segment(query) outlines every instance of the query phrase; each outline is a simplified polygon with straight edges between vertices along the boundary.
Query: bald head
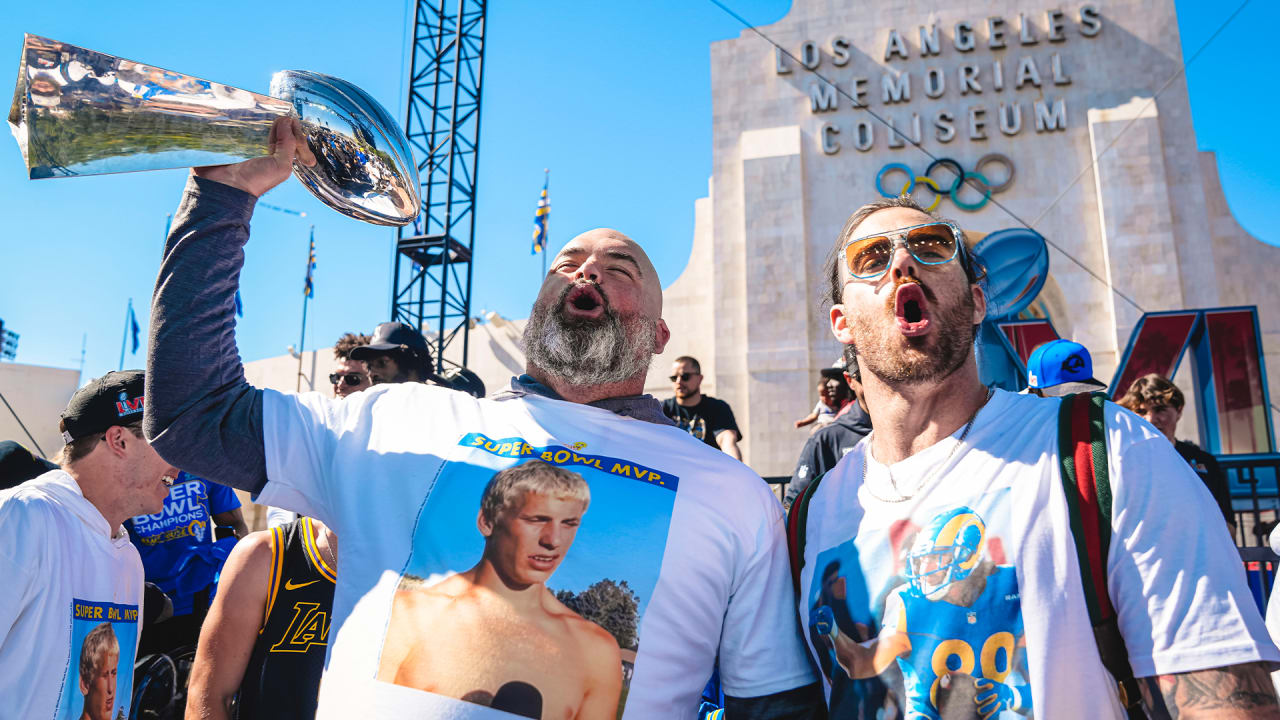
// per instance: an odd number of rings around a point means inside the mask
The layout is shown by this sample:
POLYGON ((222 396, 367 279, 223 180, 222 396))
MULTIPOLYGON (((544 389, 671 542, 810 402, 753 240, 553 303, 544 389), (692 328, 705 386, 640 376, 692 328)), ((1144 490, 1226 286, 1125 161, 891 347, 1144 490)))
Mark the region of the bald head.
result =
POLYGON ((557 254, 544 281, 524 332, 527 372, 571 401, 579 402, 640 393, 653 355, 662 352, 671 334, 662 319, 662 290, 656 270, 641 246, 617 230, 600 227, 575 237, 557 254))
MULTIPOLYGON (((580 268, 587 265, 589 258, 601 263, 602 277, 622 277, 621 272, 625 269, 630 271, 638 282, 640 291, 639 307, 646 318, 660 319, 663 305, 661 284, 656 269, 641 246, 622 232, 609 228, 597 228, 580 234, 565 245, 557 255, 552 265, 554 270, 564 260, 574 263, 580 268)), ((602 285, 607 285, 602 279, 596 279, 602 285)))

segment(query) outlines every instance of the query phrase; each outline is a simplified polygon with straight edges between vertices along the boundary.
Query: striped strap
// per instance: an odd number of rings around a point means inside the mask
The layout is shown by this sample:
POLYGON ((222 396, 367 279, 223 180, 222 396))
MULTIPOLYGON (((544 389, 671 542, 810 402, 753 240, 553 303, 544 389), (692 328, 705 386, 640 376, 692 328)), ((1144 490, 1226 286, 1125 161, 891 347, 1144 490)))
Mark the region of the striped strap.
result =
POLYGON ((1105 412, 1106 395, 1101 393, 1066 396, 1061 402, 1059 412, 1059 454, 1060 472, 1079 564, 1083 590, 1097 647, 1103 664, 1117 682, 1119 696, 1129 719, 1136 720, 1145 717, 1138 688, 1107 586, 1107 563, 1112 533, 1112 497, 1106 441, 1105 412))
POLYGON ((787 539, 793 585, 793 590, 798 601, 801 595, 801 573, 804 562, 804 549, 806 540, 808 507, 812 497, 826 473, 815 477, 811 482, 794 502, 788 512, 787 521, 787 539))
POLYGON ((1103 411, 1106 395, 1099 394, 1067 396, 1061 403, 1059 421, 1059 457, 1064 488, 1091 622, 1096 625, 1114 617, 1115 613, 1110 600, 1106 580, 1107 559, 1111 537, 1112 498, 1110 490, 1103 411))

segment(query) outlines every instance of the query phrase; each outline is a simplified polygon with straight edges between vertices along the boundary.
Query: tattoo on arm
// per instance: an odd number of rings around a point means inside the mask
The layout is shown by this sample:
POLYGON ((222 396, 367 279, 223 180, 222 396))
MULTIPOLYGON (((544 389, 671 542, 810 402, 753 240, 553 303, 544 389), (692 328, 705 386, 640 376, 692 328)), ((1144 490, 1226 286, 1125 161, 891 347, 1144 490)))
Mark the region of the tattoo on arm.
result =
POLYGON ((1219 668, 1140 679, 1144 703, 1152 719, 1195 720, 1201 718, 1263 718, 1271 720, 1280 720, 1280 706, 1266 664, 1255 662, 1219 668))

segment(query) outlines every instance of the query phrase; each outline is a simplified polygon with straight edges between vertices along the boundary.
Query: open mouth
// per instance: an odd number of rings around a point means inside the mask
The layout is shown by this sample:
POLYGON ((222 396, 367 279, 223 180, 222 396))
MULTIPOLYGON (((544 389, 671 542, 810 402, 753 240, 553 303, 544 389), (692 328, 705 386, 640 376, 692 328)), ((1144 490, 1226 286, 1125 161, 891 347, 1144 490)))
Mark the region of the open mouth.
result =
POLYGON ((564 307, 569 314, 581 317, 595 318, 603 314, 604 310, 603 298, 598 290, 592 284, 581 284, 573 287, 568 293, 565 300, 564 307))
POLYGON ((895 295, 895 317, 898 328, 905 336, 912 337, 925 334, 931 324, 924 292, 920 285, 911 282, 900 285, 897 289, 895 295))
POLYGON ((558 555, 529 555, 530 563, 534 569, 548 571, 554 568, 558 559, 558 555))

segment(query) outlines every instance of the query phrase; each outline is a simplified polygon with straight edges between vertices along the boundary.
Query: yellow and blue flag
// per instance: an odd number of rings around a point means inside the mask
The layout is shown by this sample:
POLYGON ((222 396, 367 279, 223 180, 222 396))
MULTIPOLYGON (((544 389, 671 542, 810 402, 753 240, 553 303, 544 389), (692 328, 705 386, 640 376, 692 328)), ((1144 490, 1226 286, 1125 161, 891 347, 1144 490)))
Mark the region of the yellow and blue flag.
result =
POLYGON ((316 267, 316 255, 314 239, 314 226, 311 227, 310 244, 308 267, 305 280, 304 293, 304 297, 312 297, 314 293, 313 278, 313 272, 316 267))
POLYGON ((542 189, 535 214, 535 225, 532 237, 533 241, 531 254, 536 254, 545 250, 548 239, 548 226, 550 209, 548 192, 549 172, 542 189))

